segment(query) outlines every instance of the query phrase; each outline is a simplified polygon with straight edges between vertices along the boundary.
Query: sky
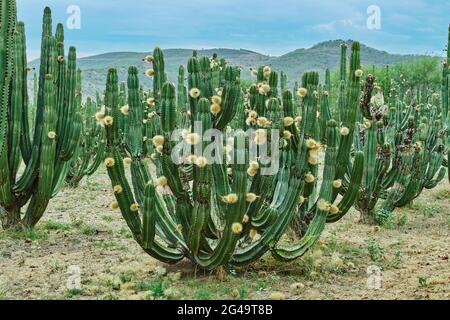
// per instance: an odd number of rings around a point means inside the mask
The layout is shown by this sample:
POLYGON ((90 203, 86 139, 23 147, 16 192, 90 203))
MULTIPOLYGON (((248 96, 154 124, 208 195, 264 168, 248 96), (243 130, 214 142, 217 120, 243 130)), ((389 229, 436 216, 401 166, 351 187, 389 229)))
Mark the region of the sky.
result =
POLYGON ((241 48, 271 55, 280 55, 299 48, 308 48, 321 41, 340 39, 353 39, 375 48, 393 53, 442 55, 447 41, 447 33, 450 20, 450 0, 444 0, 287 0, 18 0, 18 19, 25 22, 27 35, 28 58, 35 58, 39 55, 42 14, 45 5, 52 8, 54 25, 58 22, 64 23, 66 28, 66 43, 77 47, 78 56, 87 56, 101 53, 122 51, 149 52, 157 45, 163 48, 187 48, 191 49, 212 48, 241 48))

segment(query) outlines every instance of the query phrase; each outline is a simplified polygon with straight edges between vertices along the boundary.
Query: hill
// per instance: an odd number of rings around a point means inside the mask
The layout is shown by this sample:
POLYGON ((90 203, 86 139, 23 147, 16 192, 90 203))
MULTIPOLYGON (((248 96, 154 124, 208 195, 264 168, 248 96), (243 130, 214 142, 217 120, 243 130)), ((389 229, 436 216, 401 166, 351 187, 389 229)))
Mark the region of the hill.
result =
MULTIPOLYGON (((246 79, 250 78, 249 68, 264 65, 271 65, 275 70, 286 72, 290 84, 299 79, 306 70, 318 70, 322 76, 326 68, 332 69, 338 66, 340 58, 340 45, 344 40, 332 40, 319 43, 310 48, 301 48, 280 56, 270 56, 243 49, 227 49, 223 48, 203 50, 198 50, 198 56, 212 56, 213 53, 217 53, 219 57, 224 58, 232 65, 240 65, 243 69, 242 76, 246 79)), ((151 86, 151 80, 144 75, 145 70, 148 66, 142 60, 148 53, 126 52, 112 52, 78 59, 78 67, 83 71, 83 91, 84 95, 94 96, 95 92, 104 90, 107 72, 108 68, 114 67, 118 69, 120 80, 125 82, 128 67, 135 64, 141 72, 141 81, 145 88, 151 86)), ((404 62, 423 57, 418 55, 406 55, 392 54, 361 44, 361 56, 363 65, 383 65, 404 62)), ((175 82, 177 78, 177 70, 180 65, 185 65, 192 54, 192 49, 164 49, 166 70, 169 80, 175 82)), ((38 66, 39 60, 33 60, 30 65, 34 67, 38 66)), ((351 44, 352 40, 347 40, 346 43, 351 44)))

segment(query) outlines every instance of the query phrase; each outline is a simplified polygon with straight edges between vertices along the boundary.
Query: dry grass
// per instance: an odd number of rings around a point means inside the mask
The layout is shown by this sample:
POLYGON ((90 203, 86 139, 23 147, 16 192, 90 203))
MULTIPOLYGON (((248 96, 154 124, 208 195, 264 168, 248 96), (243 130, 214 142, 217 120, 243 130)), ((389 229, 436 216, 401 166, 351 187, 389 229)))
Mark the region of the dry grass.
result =
POLYGON ((450 285, 449 245, 450 211, 450 188, 446 180, 437 189, 425 192, 411 207, 399 210, 384 228, 376 232, 369 226, 357 223, 357 215, 354 211, 341 222, 328 226, 322 238, 323 243, 303 258, 288 264, 280 264, 267 255, 255 264, 245 268, 237 269, 234 276, 222 270, 212 273, 197 272, 187 261, 170 267, 156 261, 145 254, 133 240, 119 211, 111 211, 108 206, 113 197, 110 191, 108 179, 103 170, 75 190, 66 189, 53 199, 47 213, 35 233, 13 234, 0 231, 0 299, 212 299, 265 299, 278 295, 291 299, 449 299, 450 285), (382 290, 367 289, 367 267, 377 264, 382 270, 382 290), (82 290, 67 290, 66 283, 69 277, 68 268, 75 265, 81 268, 82 290))

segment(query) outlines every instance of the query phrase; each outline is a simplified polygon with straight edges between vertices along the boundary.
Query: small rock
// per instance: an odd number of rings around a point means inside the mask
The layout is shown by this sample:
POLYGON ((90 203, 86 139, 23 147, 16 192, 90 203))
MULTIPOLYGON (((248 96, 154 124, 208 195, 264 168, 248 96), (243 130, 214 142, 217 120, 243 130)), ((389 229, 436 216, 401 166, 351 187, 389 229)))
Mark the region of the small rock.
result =
POLYGON ((132 292, 136 291, 134 289, 134 284, 129 282, 122 284, 120 287, 121 290, 124 291, 134 291, 132 292))
POLYGON ((320 268, 323 262, 323 260, 319 258, 320 259, 314 259, 313 263, 313 267, 316 269, 320 268))
POLYGON ((179 292, 175 289, 171 288, 167 288, 169 289, 164 290, 164 296, 168 297, 166 298, 174 299, 178 298, 179 294, 179 292))
POLYGON ((231 293, 232 297, 237 298, 240 296, 240 293, 238 289, 233 289, 231 293))
POLYGON ((332 259, 331 257, 331 262, 334 268, 339 269, 343 268, 344 267, 344 263, 342 259, 336 254, 333 254, 332 259))
POLYGON ((175 281, 179 281, 182 277, 183 276, 182 272, 177 272, 172 274, 172 279, 175 281))
POLYGON ((268 273, 265 271, 259 271, 258 273, 258 277, 265 278, 263 277, 267 277, 268 273))
POLYGON ((167 271, 167 269, 163 267, 158 267, 160 266, 156 267, 154 270, 154 273, 159 276, 163 276, 166 275, 167 271))
POLYGON ((382 229, 378 226, 373 226, 372 229, 372 233, 376 233, 380 231, 382 229))
POLYGON ((292 291, 299 291, 304 289, 305 287, 306 286, 302 283, 298 282, 299 283, 293 283, 290 287, 292 291))
POLYGON ((286 299, 286 297, 284 293, 278 292, 273 292, 270 296, 270 300, 282 300, 286 299))
POLYGON ((314 260, 321 259, 323 255, 323 252, 320 250, 316 250, 315 252, 314 250, 313 257, 314 260))

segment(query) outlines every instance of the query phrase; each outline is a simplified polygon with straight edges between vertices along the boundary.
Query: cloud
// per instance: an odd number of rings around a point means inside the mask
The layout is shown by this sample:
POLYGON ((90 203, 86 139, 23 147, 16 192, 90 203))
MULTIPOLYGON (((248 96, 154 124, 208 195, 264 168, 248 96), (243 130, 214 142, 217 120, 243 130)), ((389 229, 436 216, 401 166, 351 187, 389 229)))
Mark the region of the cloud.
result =
POLYGON ((447 25, 449 21, 450 1, 402 0, 348 0, 344 1, 324 0, 280 0, 276 1, 260 0, 198 0, 194 1, 176 0, 94 0, 18 0, 19 16, 26 24, 29 49, 35 53, 39 50, 41 22, 43 7, 47 5, 52 7, 55 22, 65 22, 68 16, 66 10, 69 5, 76 4, 81 8, 82 26, 81 30, 66 30, 67 43, 74 44, 82 53, 99 53, 109 51, 147 51, 157 44, 163 47, 187 47, 196 44, 208 47, 258 48, 266 53, 279 54, 293 49, 311 45, 321 41, 339 38, 351 38, 387 51, 392 50, 398 52, 421 53, 427 51, 440 51, 446 40, 447 25), (382 28, 378 30, 368 30, 366 24, 368 7, 374 4, 380 7, 382 28))
POLYGON ((340 30, 341 29, 346 29, 350 28, 363 31, 364 27, 364 26, 358 24, 353 21, 354 20, 348 19, 342 19, 340 20, 332 21, 332 22, 324 24, 320 24, 310 27, 310 30, 312 30, 320 32, 336 32, 340 30))

